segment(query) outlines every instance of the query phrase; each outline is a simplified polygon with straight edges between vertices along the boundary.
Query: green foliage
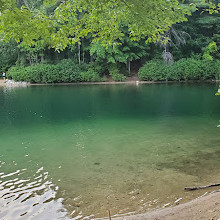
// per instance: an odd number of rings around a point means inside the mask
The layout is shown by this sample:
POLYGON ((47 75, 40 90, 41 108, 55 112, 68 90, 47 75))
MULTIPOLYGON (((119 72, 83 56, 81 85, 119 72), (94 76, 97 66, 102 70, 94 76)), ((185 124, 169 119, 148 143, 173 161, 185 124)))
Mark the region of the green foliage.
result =
POLYGON ((220 70, 220 66, 219 62, 203 60, 197 60, 190 58, 186 59, 182 59, 173 63, 172 65, 166 65, 164 62, 160 61, 151 61, 147 63, 141 68, 139 72, 139 76, 140 80, 151 81, 170 81, 193 80, 207 80, 212 79, 214 80, 219 78, 220 70))
MULTIPOLYGON (((218 73, 210 61, 219 59, 220 55, 218 51, 220 47, 220 14, 216 14, 217 4, 208 4, 203 0, 190 0, 184 1, 173 0, 169 1, 161 0, 120 0, 90 0, 67 0, 63 1, 57 0, 0 0, 0 38, 9 42, 0 47, 0 67, 3 72, 15 64, 34 67, 24 68, 19 76, 13 76, 35 82, 60 82, 99 81, 104 79, 100 78, 109 73, 115 81, 124 81, 126 76, 130 76, 139 68, 140 64, 152 59, 161 59, 162 49, 151 43, 145 42, 155 42, 160 39, 162 43, 161 34, 167 33, 171 26, 176 30, 170 38, 168 50, 174 55, 174 59, 179 61, 170 66, 166 66, 162 61, 152 61, 147 63, 150 75, 141 70, 139 75, 147 80, 179 80, 198 79, 219 78, 218 73), (185 41, 187 35, 186 45, 179 47, 181 43, 174 45, 175 41, 185 41), (68 58, 83 65, 79 65, 71 61, 59 61, 68 58), (172 25, 180 22, 188 20, 183 24, 172 25), (185 17, 193 13, 192 17, 185 17), (203 57, 206 61, 199 61, 203 57), (40 63, 45 65, 35 65, 40 63)), ((163 41, 169 40, 165 36, 163 41)), ((21 67, 17 67, 19 72, 21 67)))
POLYGON ((4 41, 8 41, 13 40, 17 42, 22 42, 23 45, 29 47, 36 46, 41 43, 42 40, 45 44, 49 44, 50 42, 50 38, 52 31, 54 27, 52 22, 46 16, 41 13, 36 12, 36 14, 26 7, 22 6, 22 8, 20 9, 16 7, 9 10, 6 10, 0 14, 0 32, 4 37, 4 41))
POLYGON ((139 71, 139 78, 140 80, 149 81, 161 81, 166 80, 166 69, 167 67, 165 63, 161 61, 157 61, 158 60, 154 61, 150 61, 145 64, 139 71))
POLYGON ((124 74, 117 73, 113 73, 115 74, 109 74, 111 75, 113 80, 117 82, 118 81, 125 81, 126 80, 126 76, 122 75, 124 74))
POLYGON ((101 76, 105 75, 105 74, 107 71, 107 66, 108 66, 107 64, 100 61, 94 61, 96 62, 92 62, 88 65, 90 65, 90 69, 91 68, 101 76))
POLYGON ((42 41, 46 44, 59 50, 63 50, 67 47, 74 44, 91 35, 93 43, 100 42, 105 46, 117 44, 117 40, 125 36, 121 28, 121 24, 126 24, 128 27, 128 35, 133 42, 148 37, 148 41, 154 42, 161 38, 159 36, 169 29, 171 25, 180 22, 187 20, 186 15, 191 14, 191 4, 187 5, 183 5, 177 0, 168 1, 160 0, 121 0, 90 0, 92 1, 85 0, 45 1, 39 0, 33 1, 29 0, 23 1, 19 1, 19 4, 15 4, 16 0, 0 0, 0 6, 1 13, 0 16, 0 31, 4 36, 4 40, 9 41, 11 38, 17 42, 21 42, 29 47, 36 45, 38 41, 42 41))
POLYGON ((140 58, 145 56, 149 56, 149 46, 150 45, 146 44, 145 40, 135 41, 136 42, 132 41, 131 40, 128 36, 126 36, 128 29, 129 28, 123 27, 123 32, 125 35, 122 39, 118 40, 116 45, 106 47, 102 46, 102 42, 99 42, 92 44, 90 50, 90 54, 94 56, 98 59, 104 60, 105 59, 107 63, 114 63, 118 62, 122 63, 127 64, 128 61, 132 61, 140 59, 140 58))
POLYGON ((8 78, 11 78, 16 81, 24 81, 34 83, 55 83, 82 82, 91 82, 102 81, 102 80, 98 73, 89 65, 81 65, 77 64, 70 60, 64 60, 59 63, 55 65, 51 64, 41 64, 25 67, 20 66, 12 67, 8 72, 8 78))
POLYGON ((117 65, 118 64, 111 64, 108 69, 109 71, 109 75, 113 77, 111 78, 115 81, 124 81, 126 80, 126 76, 125 76, 122 74, 120 74, 119 69, 117 65))
POLYGON ((216 80, 220 80, 220 60, 216 60, 215 62, 216 72, 216 80))
POLYGON ((205 49, 203 57, 205 60, 213 60, 213 55, 214 53, 218 53, 218 48, 216 42, 211 42, 205 49))
POLYGON ((201 74, 202 68, 201 63, 202 65, 202 61, 193 59, 191 58, 187 58, 189 59, 182 59, 178 61, 175 63, 174 64, 171 69, 172 69, 173 74, 175 75, 175 72, 178 76, 179 80, 197 80, 201 79, 202 75, 201 74))
POLYGON ((15 65, 16 61, 18 57, 18 50, 16 44, 13 42, 7 43, 0 41, 0 58, 1 56, 0 63, 0 72, 4 72, 8 70, 11 66, 15 65))
POLYGON ((88 70, 80 73, 80 81, 87 82, 97 82, 102 81, 99 75, 94 69, 90 68, 88 70))
POLYGON ((211 45, 215 41, 217 48, 220 48, 220 14, 214 14, 210 15, 209 13, 205 12, 203 8, 199 8, 198 11, 194 12, 192 16, 188 18, 188 22, 186 22, 174 26, 177 31, 181 31, 187 33, 188 33, 189 37, 186 42, 186 44, 180 47, 176 48, 175 46, 171 46, 170 50, 174 56, 177 61, 178 59, 190 57, 195 54, 204 54, 205 59, 219 59, 220 55, 218 52, 213 52, 209 53, 209 44, 211 45))

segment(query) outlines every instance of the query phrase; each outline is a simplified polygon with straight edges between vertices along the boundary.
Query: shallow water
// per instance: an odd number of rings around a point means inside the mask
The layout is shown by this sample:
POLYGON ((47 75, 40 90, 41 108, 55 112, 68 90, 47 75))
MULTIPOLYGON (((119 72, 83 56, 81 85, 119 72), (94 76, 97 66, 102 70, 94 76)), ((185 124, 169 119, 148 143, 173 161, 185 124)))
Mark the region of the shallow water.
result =
POLYGON ((195 192, 184 192, 184 186, 205 185, 220 181, 220 131, 217 127, 220 117, 220 98, 215 96, 218 86, 214 84, 184 84, 162 85, 123 85, 51 86, 9 89, 0 88, 0 219, 90 219, 107 217, 109 209, 112 215, 119 215, 129 213, 140 213, 158 207, 173 205, 176 200, 181 198, 180 202, 184 202, 204 194, 207 190, 195 192))

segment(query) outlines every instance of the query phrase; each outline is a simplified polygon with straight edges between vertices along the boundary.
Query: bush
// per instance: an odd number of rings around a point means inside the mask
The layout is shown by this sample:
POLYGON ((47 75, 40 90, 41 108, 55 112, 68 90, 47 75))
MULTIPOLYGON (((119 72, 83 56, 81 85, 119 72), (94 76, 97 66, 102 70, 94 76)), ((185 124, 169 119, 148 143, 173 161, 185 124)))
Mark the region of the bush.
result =
POLYGON ((101 78, 97 72, 91 68, 86 71, 80 73, 80 81, 87 82, 97 82, 101 81, 101 78))
POLYGON ((220 61, 218 60, 214 62, 216 63, 215 67, 216 65, 216 71, 215 78, 216 80, 220 80, 220 61))
POLYGON ((16 66, 11 68, 10 68, 8 72, 7 73, 7 77, 10 79, 12 79, 16 81, 25 81, 30 82, 30 78, 29 80, 28 77, 29 79, 28 72, 25 67, 16 66))
POLYGON ((158 60, 154 61, 150 61, 145 64, 142 68, 140 68, 139 72, 139 76, 140 80, 149 81, 162 81, 167 79, 167 66, 161 61, 157 61, 158 60))
POLYGON ((188 58, 188 59, 183 58, 178 61, 175 62, 171 65, 166 65, 164 62, 160 61, 151 61, 145 64, 139 71, 139 76, 140 80, 153 81, 162 81, 169 80, 167 81, 194 80, 199 80, 218 79, 220 76, 220 61, 216 61, 198 60, 192 58, 188 58))
POLYGON ((95 62, 90 63, 90 68, 91 68, 101 76, 103 76, 107 71, 107 64, 99 61, 95 61, 95 62))
POLYGON ((218 79, 220 74, 220 64, 218 68, 218 65, 219 61, 212 61, 202 60, 201 67, 202 74, 202 78, 203 80, 214 79, 218 79))
POLYGON ((7 72, 8 77, 16 81, 24 81, 34 83, 45 83, 78 82, 91 82, 102 81, 102 80, 99 74, 94 67, 87 64, 80 64, 82 65, 77 64, 70 60, 64 60, 59 63, 55 65, 53 64, 40 64, 32 66, 24 67, 20 66, 16 66, 9 69, 8 74, 7 72))
POLYGON ((118 64, 111 64, 108 69, 109 71, 110 76, 112 76, 112 79, 115 81, 124 81, 126 80, 126 76, 125 76, 122 74, 120 74, 119 69, 117 65, 118 64))

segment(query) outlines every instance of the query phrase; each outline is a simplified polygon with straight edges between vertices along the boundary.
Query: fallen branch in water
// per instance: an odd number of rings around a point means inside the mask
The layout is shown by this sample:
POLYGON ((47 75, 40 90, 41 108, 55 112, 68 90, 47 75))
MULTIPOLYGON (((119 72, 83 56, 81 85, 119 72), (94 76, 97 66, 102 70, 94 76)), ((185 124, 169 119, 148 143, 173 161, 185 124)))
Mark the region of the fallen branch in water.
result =
POLYGON ((205 186, 193 187, 185 187, 185 190, 189 191, 203 189, 213 187, 220 186, 220 183, 216 183, 218 184, 213 184, 205 186))
POLYGON ((111 215, 110 210, 108 210, 109 218, 109 220, 111 220, 111 215))

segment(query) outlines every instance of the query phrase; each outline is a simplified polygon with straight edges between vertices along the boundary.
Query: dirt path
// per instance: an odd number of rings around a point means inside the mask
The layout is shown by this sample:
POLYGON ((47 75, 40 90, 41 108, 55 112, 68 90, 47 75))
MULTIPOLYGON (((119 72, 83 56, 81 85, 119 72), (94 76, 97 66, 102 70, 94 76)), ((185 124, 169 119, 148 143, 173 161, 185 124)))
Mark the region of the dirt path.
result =
POLYGON ((220 190, 208 195, 191 201, 187 203, 173 207, 161 209, 146 213, 147 214, 142 214, 133 216, 129 216, 118 218, 112 218, 115 220, 220 220, 220 190))

